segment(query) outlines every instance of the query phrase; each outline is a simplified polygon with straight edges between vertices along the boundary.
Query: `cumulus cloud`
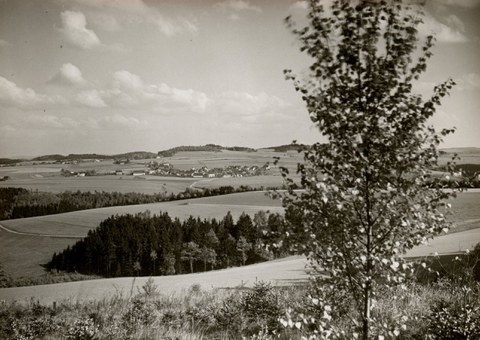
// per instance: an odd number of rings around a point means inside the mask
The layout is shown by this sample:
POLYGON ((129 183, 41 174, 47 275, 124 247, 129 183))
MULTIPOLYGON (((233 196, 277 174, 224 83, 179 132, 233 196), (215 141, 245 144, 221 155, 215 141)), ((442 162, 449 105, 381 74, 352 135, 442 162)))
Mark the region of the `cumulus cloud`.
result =
POLYGON ((78 67, 70 63, 66 63, 61 66, 59 70, 49 81, 49 83, 60 85, 78 86, 82 86, 86 84, 86 82, 82 75, 82 74, 78 67))
POLYGON ((87 22, 85 16, 82 12, 76 11, 70 11, 68 10, 61 13, 62 26, 60 29, 60 31, 67 42, 76 47, 84 49, 90 49, 101 45, 100 40, 96 34, 93 30, 87 28, 87 22))
POLYGON ((466 8, 474 8, 480 6, 480 0, 436 0, 437 3, 449 6, 461 7, 466 8))
POLYGON ((112 31, 118 30, 125 25, 134 24, 147 24, 155 26, 164 36, 171 37, 179 34, 188 33, 195 33, 199 31, 198 26, 195 20, 191 18, 167 16, 165 13, 161 12, 154 6, 149 6, 141 0, 115 1, 106 0, 76 0, 77 2, 90 7, 98 11, 99 9, 103 11, 108 10, 115 13, 115 17, 104 17, 105 20, 99 21, 100 17, 92 13, 92 23, 101 28, 112 31))
POLYGON ((198 26, 191 21, 183 17, 181 17, 174 19, 168 18, 164 16, 159 13, 157 13, 148 19, 154 23, 163 34, 169 37, 185 32, 192 33, 198 33, 198 26))
POLYGON ((0 76, 0 103, 7 106, 13 107, 32 108, 48 105, 66 104, 66 100, 59 96, 50 96, 36 93, 32 88, 22 88, 5 78, 0 76))
POLYGON ((83 91, 77 94, 76 99, 77 103, 92 108, 102 108, 107 107, 107 106, 101 97, 99 92, 95 89, 91 90, 89 90, 83 91))
POLYGON ((297 1, 293 4, 290 6, 290 10, 304 10, 308 9, 309 5, 307 1, 303 0, 299 1, 297 1))
POLYGON ((242 11, 250 11, 260 13, 262 12, 262 9, 259 7, 251 4, 247 1, 241 0, 228 0, 221 2, 214 5, 215 7, 220 8, 225 10, 242 11))
POLYGON ((226 114, 238 114, 244 116, 248 116, 264 114, 278 111, 288 106, 288 103, 278 97, 269 95, 262 93, 255 95, 244 92, 235 92, 231 91, 222 93, 214 98, 216 109, 220 112, 226 114))
POLYGON ((132 117, 127 117, 123 115, 117 114, 113 114, 115 115, 105 117, 100 121, 104 125, 113 126, 127 128, 139 128, 143 126, 145 126, 146 122, 145 121, 141 121, 136 118, 132 117))
POLYGON ((463 24, 459 18, 454 15, 451 15, 446 18, 446 23, 442 23, 430 15, 426 15, 423 20, 424 22, 419 27, 419 32, 423 35, 427 35, 434 34, 438 42, 453 43, 463 43, 468 41, 468 37, 464 34, 465 32, 465 28, 463 24))
POLYGON ((111 106, 128 108, 133 107, 146 108, 165 113, 172 113, 178 111, 195 112, 200 113, 205 111, 208 101, 208 99, 205 93, 189 89, 180 89, 172 87, 164 83, 156 84, 147 84, 137 75, 125 70, 121 70, 114 73, 111 85, 105 90, 101 92, 102 99, 111 106))
POLYGON ((24 118, 23 121, 25 125, 30 126, 37 128, 50 128, 57 129, 74 128, 79 126, 79 123, 71 118, 67 117, 59 117, 51 115, 30 115, 24 118))
POLYGON ((98 13, 91 11, 94 13, 89 14, 89 21, 97 28, 110 32, 116 32, 121 30, 121 26, 116 18, 113 16, 102 13, 98 13))
POLYGON ((476 90, 480 89, 480 75, 476 73, 470 73, 463 76, 459 79, 455 80, 457 84, 456 88, 461 91, 476 90))

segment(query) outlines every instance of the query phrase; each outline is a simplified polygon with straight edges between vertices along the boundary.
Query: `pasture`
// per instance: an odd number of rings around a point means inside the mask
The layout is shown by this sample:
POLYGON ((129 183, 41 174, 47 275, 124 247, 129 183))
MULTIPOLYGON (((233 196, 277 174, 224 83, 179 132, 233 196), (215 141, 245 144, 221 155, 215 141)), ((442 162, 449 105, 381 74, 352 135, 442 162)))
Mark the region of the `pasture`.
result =
POLYGON ((480 148, 469 147, 471 148, 453 148, 441 149, 444 153, 440 155, 439 160, 439 165, 445 164, 450 161, 452 157, 455 153, 459 155, 460 159, 456 161, 458 165, 459 164, 480 164, 480 148))
MULTIPOLYGON (((307 263, 305 258, 298 256, 293 256, 287 258, 246 266, 212 271, 201 273, 152 277, 162 294, 170 295, 184 293, 194 284, 200 285, 203 290, 210 290, 218 288, 252 287, 256 281, 270 282, 280 287, 306 281, 307 277, 305 267, 307 263)), ((145 284, 147 277, 140 277, 135 279, 130 277, 103 279, 24 287, 0 288, 0 300, 11 301, 16 301, 20 303, 28 303, 32 296, 41 303, 50 305, 55 301, 69 300, 73 302, 80 301, 98 301, 102 299, 112 297, 116 294, 121 293, 126 297, 133 288, 133 292, 145 284)))
POLYGON ((71 177, 64 177, 60 176, 50 177, 34 177, 18 179, 14 178, 4 182, 0 182, 0 187, 20 187, 28 189, 54 193, 60 193, 66 191, 88 191, 92 192, 97 191, 128 193, 133 192, 146 194, 167 193, 177 194, 183 191, 198 179, 154 176, 143 176, 139 177, 127 176, 113 176, 71 177))
POLYGON ((261 166, 268 162, 273 165, 274 157, 281 157, 279 165, 284 166, 295 171, 297 162, 301 161, 301 155, 295 151, 291 151, 283 153, 273 151, 265 149, 260 149, 256 152, 236 151, 223 150, 220 152, 179 152, 171 157, 166 157, 156 160, 160 162, 167 162, 180 169, 200 168, 204 166, 211 168, 222 168, 230 165, 251 166, 261 166))
POLYGON ((272 212, 283 212, 279 201, 272 200, 262 192, 249 192, 243 193, 178 201, 117 207, 112 207, 79 211, 68 213, 4 221, 0 221, 0 224, 9 230, 28 235, 21 235, 12 233, 0 228, 0 246, 1 264, 6 272, 13 278, 39 277, 45 272, 40 265, 49 261, 54 252, 62 251, 67 245, 72 245, 79 239, 87 235, 88 231, 98 226, 100 222, 115 214, 133 214, 149 210, 152 213, 167 212, 172 218, 177 217, 183 220, 191 215, 203 218, 222 218, 230 211, 235 220, 244 212, 252 216, 260 210, 268 210, 272 212))
MULTIPOLYGON (((54 252, 59 252, 67 246, 75 243, 77 239, 85 236, 89 230, 98 226, 101 221, 115 214, 133 214, 149 210, 153 213, 163 211, 168 212, 170 216, 184 219, 191 215, 203 218, 222 218, 229 210, 236 220, 242 212, 252 215, 261 210, 268 210, 272 212, 282 212, 281 202, 267 197, 264 192, 246 192, 228 195, 159 203, 95 209, 62 214, 3 221, 0 224, 12 231, 29 234, 25 235, 13 234, 0 228, 0 253, 4 270, 14 278, 40 277, 44 272, 40 265, 49 261, 54 252), (55 235, 56 237, 46 236, 55 235)), ((421 256, 436 252, 451 252, 469 248, 480 241, 480 212, 478 208, 480 201, 480 190, 460 194, 453 204, 452 220, 456 221, 460 226, 458 231, 463 232, 449 234, 431 242, 428 246, 419 247, 409 256, 421 256)))
POLYGON ((77 164, 51 164, 47 163, 35 164, 31 162, 25 162, 15 166, 0 167, 0 177, 9 176, 9 180, 0 182, 0 187, 20 187, 35 190, 56 193, 67 191, 99 191, 112 192, 116 191, 121 193, 134 192, 148 194, 163 192, 176 194, 183 191, 189 186, 194 185, 200 188, 215 188, 221 186, 229 186, 238 187, 242 185, 248 185, 254 187, 279 187, 283 184, 283 180, 279 173, 278 167, 273 165, 274 157, 281 156, 279 166, 287 167, 291 174, 295 174, 297 162, 301 160, 299 154, 294 151, 279 153, 268 150, 260 150, 256 152, 229 151, 224 150, 220 152, 180 152, 171 157, 156 159, 133 160, 128 164, 114 164, 112 160, 90 161, 81 162, 77 164), (98 174, 105 174, 120 170, 127 172, 141 169, 146 170, 149 163, 154 161, 160 163, 170 163, 173 167, 184 170, 206 166, 210 168, 222 168, 235 165, 244 166, 262 166, 268 162, 272 165, 268 175, 238 178, 233 177, 229 178, 202 179, 186 177, 143 176, 137 177, 125 175, 118 176, 108 175, 81 177, 62 177, 61 169, 77 172, 84 172, 88 170, 93 170, 98 174))

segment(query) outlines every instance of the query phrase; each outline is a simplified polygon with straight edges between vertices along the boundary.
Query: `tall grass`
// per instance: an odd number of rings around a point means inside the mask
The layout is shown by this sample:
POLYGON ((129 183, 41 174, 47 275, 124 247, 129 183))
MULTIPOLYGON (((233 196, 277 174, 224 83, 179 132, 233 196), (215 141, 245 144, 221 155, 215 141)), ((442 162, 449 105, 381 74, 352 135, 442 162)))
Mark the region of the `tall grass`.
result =
MULTIPOLYGON (((313 293, 308 285, 293 287, 274 287, 267 283, 259 282, 252 288, 204 290, 197 284, 179 294, 163 295, 152 282, 148 282, 133 294, 118 292, 112 297, 90 302, 63 301, 53 306, 43 306, 32 300, 27 307, 14 303, 0 302, 0 338, 5 339, 184 339, 296 339, 313 334, 314 327, 284 326, 280 321, 288 312, 292 315, 315 316, 316 309, 308 303, 308 295, 313 293)), ((450 280, 442 280, 429 284, 411 283, 405 289, 399 288, 380 292, 374 312, 380 322, 379 327, 387 327, 396 323, 401 310, 410 316, 404 322, 405 328, 389 330, 392 339, 441 339, 441 334, 451 334, 450 339, 476 339, 480 332, 475 325, 480 325, 480 285, 472 281, 468 285, 450 280)), ((342 328, 353 309, 347 300, 341 300, 338 305, 343 304, 342 312, 331 322, 333 326, 342 328)), ((350 330, 345 329, 346 340, 350 330)))

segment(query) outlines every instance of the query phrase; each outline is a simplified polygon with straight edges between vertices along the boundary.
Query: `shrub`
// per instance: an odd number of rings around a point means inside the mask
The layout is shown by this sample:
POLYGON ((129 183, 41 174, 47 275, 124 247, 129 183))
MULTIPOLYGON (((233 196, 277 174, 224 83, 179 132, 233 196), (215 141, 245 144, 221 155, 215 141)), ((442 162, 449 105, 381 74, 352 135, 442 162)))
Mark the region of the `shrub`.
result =
POLYGON ((131 303, 131 305, 127 311, 122 318, 125 327, 128 334, 131 334, 135 332, 139 329, 144 326, 150 326, 156 321, 157 317, 156 309, 154 303, 150 301, 145 301, 135 297, 131 303))
POLYGON ((283 308, 280 303, 280 298, 278 292, 271 285, 271 284, 260 281, 254 284, 253 289, 244 294, 242 298, 241 306, 248 325, 247 332, 249 335, 253 334, 257 334, 266 326, 269 332, 273 332, 279 329, 280 325, 278 321, 283 312, 283 308))
MULTIPOLYGON (((430 313, 426 318, 428 325, 430 339, 461 340, 466 339, 480 339, 480 297, 478 285, 473 288, 465 286, 461 288, 458 295, 454 299, 441 298, 434 301, 430 308, 430 313)), ((451 289, 459 289, 452 286, 451 289)))
POLYGON ((68 328, 65 335, 65 339, 83 340, 87 340, 94 339, 98 332, 98 328, 90 317, 83 317, 74 321, 68 328))

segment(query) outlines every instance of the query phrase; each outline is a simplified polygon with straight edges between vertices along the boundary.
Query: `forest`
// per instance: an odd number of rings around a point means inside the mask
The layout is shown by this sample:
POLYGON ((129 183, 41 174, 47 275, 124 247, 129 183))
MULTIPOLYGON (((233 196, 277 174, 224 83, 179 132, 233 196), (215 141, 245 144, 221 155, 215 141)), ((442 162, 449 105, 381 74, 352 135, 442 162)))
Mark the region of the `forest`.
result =
POLYGON ((280 257, 287 254, 287 245, 280 242, 286 222, 282 215, 260 211, 252 218, 244 212, 235 223, 229 211, 219 222, 215 219, 202 219, 191 216, 182 222, 178 218, 172 219, 166 212, 153 215, 148 211, 134 215, 129 214, 112 216, 101 222, 98 228, 91 230, 85 238, 58 254, 54 254, 51 261, 46 265, 46 269, 100 275, 106 277, 168 275, 197 272, 256 263, 280 257))

